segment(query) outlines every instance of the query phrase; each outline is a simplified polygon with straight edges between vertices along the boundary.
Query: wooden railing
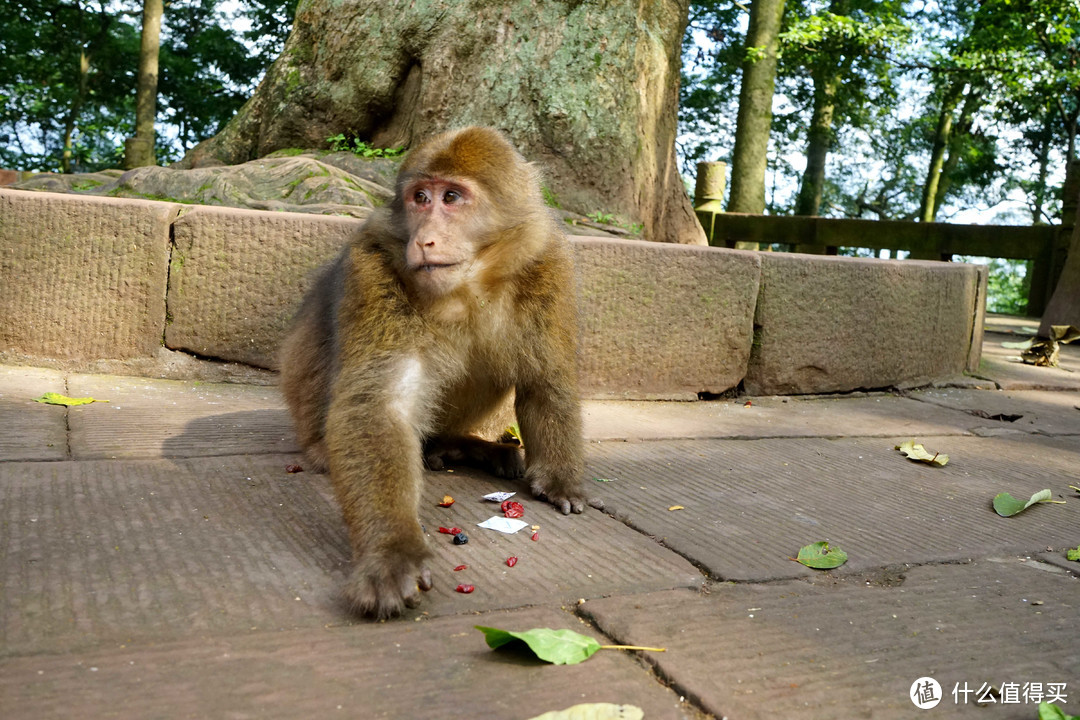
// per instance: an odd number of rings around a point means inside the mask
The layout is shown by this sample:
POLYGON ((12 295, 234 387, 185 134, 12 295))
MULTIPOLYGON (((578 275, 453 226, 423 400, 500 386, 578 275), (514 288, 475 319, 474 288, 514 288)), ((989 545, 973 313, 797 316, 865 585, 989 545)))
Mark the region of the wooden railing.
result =
POLYGON ((1071 165, 1064 196, 1073 200, 1063 208, 1064 224, 1029 226, 972 225, 796 216, 757 215, 722 212, 720 206, 724 181, 700 179, 707 170, 716 173, 717 169, 700 166, 723 164, 705 163, 700 164, 695 206, 710 245, 733 248, 739 243, 758 243, 763 249, 779 243, 796 252, 816 254, 836 254, 839 248, 864 248, 874 250, 906 251, 910 259, 950 261, 957 255, 1032 261, 1027 315, 1041 316, 1062 269, 1074 226, 1080 161, 1071 165))

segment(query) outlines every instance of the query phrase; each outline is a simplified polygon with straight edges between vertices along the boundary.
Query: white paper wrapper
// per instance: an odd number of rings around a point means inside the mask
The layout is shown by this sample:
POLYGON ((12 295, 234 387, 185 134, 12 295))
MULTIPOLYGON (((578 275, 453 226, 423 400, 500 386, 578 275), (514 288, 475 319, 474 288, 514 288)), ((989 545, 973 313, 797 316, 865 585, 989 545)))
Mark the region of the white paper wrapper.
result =
POLYGON ((495 530, 507 534, 513 534, 526 527, 530 524, 518 519, 494 516, 477 525, 480 527, 495 530))

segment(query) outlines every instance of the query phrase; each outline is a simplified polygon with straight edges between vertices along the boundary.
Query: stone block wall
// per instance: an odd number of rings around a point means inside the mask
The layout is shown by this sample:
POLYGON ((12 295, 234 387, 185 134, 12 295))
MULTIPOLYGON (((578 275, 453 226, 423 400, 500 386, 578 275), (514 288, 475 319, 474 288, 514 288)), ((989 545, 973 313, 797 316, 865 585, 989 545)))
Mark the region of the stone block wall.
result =
MULTIPOLYGON (((700 393, 721 393, 743 383, 752 394, 790 394, 844 391, 925 382, 978 367, 986 270, 962 264, 872 260, 744 251, 596 238, 574 238, 580 311, 582 387, 590 397, 693 399, 700 393)), ((150 357, 161 345, 207 357, 274 369, 277 344, 315 269, 337 252, 361 221, 350 218, 266 212, 0 189, 0 350, 28 356, 79 359, 150 357)))

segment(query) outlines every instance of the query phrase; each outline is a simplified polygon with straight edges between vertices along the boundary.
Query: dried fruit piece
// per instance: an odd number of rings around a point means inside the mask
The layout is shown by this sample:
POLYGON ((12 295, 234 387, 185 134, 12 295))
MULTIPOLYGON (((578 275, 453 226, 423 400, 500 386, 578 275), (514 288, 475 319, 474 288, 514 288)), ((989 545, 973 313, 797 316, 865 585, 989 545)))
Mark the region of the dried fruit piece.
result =
POLYGON ((473 592, 475 588, 474 585, 468 584, 459 584, 455 589, 458 593, 468 594, 473 592))
POLYGON ((519 559, 515 556, 510 556, 506 561, 506 565, 509 567, 514 567, 517 563, 519 559))
POLYGON ((456 535, 461 533, 463 531, 457 527, 446 528, 441 526, 437 529, 440 533, 445 534, 456 535))
POLYGON ((437 506, 447 508, 454 504, 455 500, 449 495, 444 495, 441 502, 437 503, 437 506))
POLYGON ((531 538, 532 541, 537 541, 538 539, 538 532, 533 532, 531 538))
POLYGON ((454 572, 461 571, 467 569, 468 566, 466 564, 462 564, 453 568, 454 572))
POLYGON ((285 467, 285 471, 290 474, 303 472, 303 466, 296 464, 290 464, 285 467))
POLYGON ((453 540, 454 545, 463 545, 468 543, 468 539, 467 535, 463 532, 459 532, 454 535, 453 540))
POLYGON ((518 502, 510 500, 506 500, 500 506, 506 518, 518 518, 522 517, 524 513, 524 509, 522 504, 518 502))

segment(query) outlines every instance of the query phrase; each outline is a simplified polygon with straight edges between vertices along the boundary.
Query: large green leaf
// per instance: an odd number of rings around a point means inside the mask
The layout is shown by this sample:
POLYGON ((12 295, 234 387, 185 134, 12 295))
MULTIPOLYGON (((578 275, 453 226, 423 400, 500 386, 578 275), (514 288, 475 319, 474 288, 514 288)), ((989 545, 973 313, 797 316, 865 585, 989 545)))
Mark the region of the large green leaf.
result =
POLYGON ((1050 489, 1045 489, 1032 495, 1030 499, 1026 501, 1018 500, 1006 492, 1000 493, 994 497, 993 502, 994 509, 1001 517, 1008 517, 1016 514, 1026 509, 1034 504, 1044 502, 1052 502, 1052 493, 1050 489))
POLYGON ((497 648, 517 640, 524 642, 538 658, 557 665, 566 664, 577 664, 591 657, 601 646, 596 640, 568 629, 555 630, 547 628, 539 628, 520 632, 510 631, 484 626, 474 626, 483 633, 490 648, 497 648))
POLYGON ((796 559, 800 563, 808 567, 816 569, 830 569, 838 567, 846 562, 847 558, 846 552, 838 548, 830 547, 826 541, 820 541, 801 548, 796 559))
POLYGON ((1067 714, 1056 705, 1044 702, 1040 702, 1038 709, 1039 714, 1038 717, 1039 720, 1080 720, 1080 716, 1067 714))

